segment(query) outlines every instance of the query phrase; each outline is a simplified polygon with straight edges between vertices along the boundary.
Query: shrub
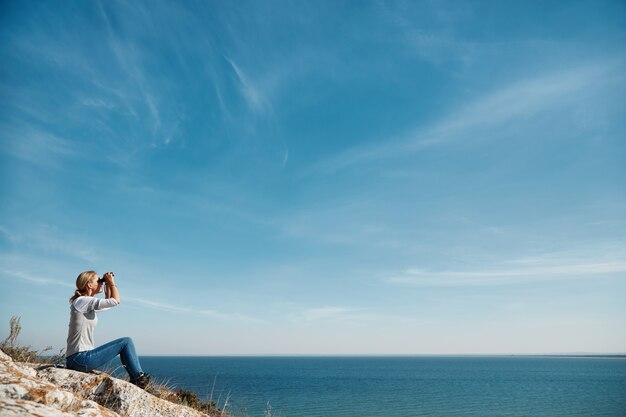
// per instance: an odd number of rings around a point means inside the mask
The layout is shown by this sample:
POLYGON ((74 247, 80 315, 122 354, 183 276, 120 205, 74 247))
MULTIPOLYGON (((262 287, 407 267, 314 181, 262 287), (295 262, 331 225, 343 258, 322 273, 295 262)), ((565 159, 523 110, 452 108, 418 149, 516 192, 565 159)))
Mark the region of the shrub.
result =
POLYGON ((198 396, 194 392, 180 388, 179 388, 174 391, 175 395, 175 402, 179 404, 187 406, 209 414, 214 414, 222 411, 216 407, 216 402, 202 402, 198 396))

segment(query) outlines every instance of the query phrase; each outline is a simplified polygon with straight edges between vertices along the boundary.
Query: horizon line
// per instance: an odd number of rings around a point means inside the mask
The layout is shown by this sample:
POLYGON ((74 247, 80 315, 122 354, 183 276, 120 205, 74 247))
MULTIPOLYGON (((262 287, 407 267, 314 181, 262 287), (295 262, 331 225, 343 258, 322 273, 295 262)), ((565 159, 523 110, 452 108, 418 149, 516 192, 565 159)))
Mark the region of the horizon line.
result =
POLYGON ((443 353, 439 354, 435 353, 423 353, 415 354, 411 353, 401 354, 386 353, 378 354, 341 354, 337 353, 329 354, 302 353, 304 354, 288 353, 284 353, 268 354, 270 353, 256 354, 249 353, 243 354, 154 354, 138 355, 141 357, 260 357, 310 357, 408 357, 568 357, 573 358, 577 357, 584 358, 622 358, 626 359, 626 352, 612 353, 590 353, 585 353, 443 353))

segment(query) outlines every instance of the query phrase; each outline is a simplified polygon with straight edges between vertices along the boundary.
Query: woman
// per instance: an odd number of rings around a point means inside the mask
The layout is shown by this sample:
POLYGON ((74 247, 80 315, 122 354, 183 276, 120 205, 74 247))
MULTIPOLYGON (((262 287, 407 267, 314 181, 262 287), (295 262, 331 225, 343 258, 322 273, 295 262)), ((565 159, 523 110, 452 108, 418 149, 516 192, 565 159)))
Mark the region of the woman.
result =
POLYGON ((120 304, 119 292, 115 284, 113 272, 106 272, 101 280, 95 271, 84 271, 76 279, 76 292, 70 299, 70 318, 66 354, 66 368, 87 372, 97 368, 107 363, 118 355, 130 377, 130 382, 142 388, 146 387, 150 380, 149 375, 144 373, 141 368, 132 339, 128 337, 118 339, 96 348, 94 345, 93 332, 98 320, 96 312, 110 309, 120 304), (106 283, 105 299, 93 297, 102 292, 103 283, 106 283))

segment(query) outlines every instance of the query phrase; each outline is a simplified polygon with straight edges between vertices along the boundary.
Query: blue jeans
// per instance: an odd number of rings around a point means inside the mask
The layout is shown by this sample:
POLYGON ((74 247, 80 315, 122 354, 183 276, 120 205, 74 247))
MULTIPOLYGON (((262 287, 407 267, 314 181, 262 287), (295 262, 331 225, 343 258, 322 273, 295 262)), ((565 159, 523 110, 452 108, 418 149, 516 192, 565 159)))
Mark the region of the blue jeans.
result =
POLYGON ((122 363, 130 376, 131 380, 137 379, 141 375, 142 371, 132 338, 127 337, 123 337, 88 351, 79 352, 66 358, 66 368, 86 372, 88 372, 104 365, 119 355, 122 363))

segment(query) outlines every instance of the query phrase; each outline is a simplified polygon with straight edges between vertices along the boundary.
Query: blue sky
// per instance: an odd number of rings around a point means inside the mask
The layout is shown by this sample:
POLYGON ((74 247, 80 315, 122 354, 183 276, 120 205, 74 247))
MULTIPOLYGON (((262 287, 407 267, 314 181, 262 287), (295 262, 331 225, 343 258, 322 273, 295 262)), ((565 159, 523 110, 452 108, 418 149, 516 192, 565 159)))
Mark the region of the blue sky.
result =
POLYGON ((96 334, 97 343, 132 335, 141 354, 390 354, 626 352, 626 67, 626 7, 622 1, 494 2, 207 1, 203 2, 32 2, 3 2, 1 15, 0 120, 0 318, 5 335, 11 315, 22 316, 22 344, 64 348, 70 298, 76 275, 82 270, 115 271, 123 305, 102 315, 96 334))

